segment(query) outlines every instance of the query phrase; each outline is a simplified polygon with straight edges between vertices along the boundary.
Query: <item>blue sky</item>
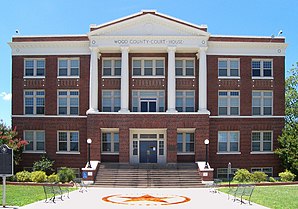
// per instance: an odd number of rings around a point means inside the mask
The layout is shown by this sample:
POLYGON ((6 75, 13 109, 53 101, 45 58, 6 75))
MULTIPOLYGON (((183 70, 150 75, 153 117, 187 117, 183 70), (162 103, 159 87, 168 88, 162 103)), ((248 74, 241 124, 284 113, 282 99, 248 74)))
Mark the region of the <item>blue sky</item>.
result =
POLYGON ((7 125, 11 125, 11 52, 10 48, 7 44, 15 33, 16 29, 20 30, 20 35, 67 34, 84 34, 88 32, 90 24, 100 24, 138 12, 144 9, 153 9, 157 11, 198 25, 203 24, 208 25, 208 30, 211 34, 232 35, 248 35, 267 36, 276 35, 282 29, 288 45, 286 56, 286 70, 290 69, 292 65, 298 61, 298 11, 298 0, 211 0, 207 1, 197 0, 101 0, 25 0, 14 0, 6 1, 2 0, 0 4, 0 117, 7 125))

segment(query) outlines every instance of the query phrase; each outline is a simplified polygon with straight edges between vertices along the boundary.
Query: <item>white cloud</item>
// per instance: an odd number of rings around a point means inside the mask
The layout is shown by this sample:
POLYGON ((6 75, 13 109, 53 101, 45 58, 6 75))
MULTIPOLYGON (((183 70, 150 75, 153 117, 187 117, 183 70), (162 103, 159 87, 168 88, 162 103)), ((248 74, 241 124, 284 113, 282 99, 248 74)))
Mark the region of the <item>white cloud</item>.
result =
POLYGON ((1 98, 2 96, 3 100, 8 101, 10 101, 12 97, 12 94, 11 93, 1 92, 0 95, 1 98))

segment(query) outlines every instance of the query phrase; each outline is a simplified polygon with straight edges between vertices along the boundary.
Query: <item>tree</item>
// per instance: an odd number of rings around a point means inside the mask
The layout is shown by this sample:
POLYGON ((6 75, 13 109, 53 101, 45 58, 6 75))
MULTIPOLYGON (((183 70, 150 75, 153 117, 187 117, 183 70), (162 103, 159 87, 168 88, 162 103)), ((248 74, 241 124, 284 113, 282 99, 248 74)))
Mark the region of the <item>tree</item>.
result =
POLYGON ((298 176, 298 63, 290 70, 290 76, 286 80, 285 94, 286 118, 285 128, 283 130, 282 135, 278 139, 280 146, 275 152, 280 158, 284 167, 292 172, 298 176))
POLYGON ((0 120, 0 145, 5 144, 12 149, 13 149, 14 161, 15 165, 18 165, 21 160, 21 155, 23 151, 25 145, 29 144, 28 143, 27 141, 17 137, 18 133, 17 134, 16 128, 12 129, 4 124, 2 120, 0 120))

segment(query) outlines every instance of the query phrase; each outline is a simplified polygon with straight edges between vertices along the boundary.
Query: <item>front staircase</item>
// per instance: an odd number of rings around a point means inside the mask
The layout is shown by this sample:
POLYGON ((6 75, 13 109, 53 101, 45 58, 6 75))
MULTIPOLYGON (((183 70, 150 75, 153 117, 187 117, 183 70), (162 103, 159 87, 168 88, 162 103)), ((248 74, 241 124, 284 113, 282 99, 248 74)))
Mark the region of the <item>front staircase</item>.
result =
POLYGON ((132 165, 128 164, 108 163, 102 163, 99 168, 94 185, 98 187, 118 187, 141 188, 145 188, 149 187, 154 188, 195 188, 203 186, 201 177, 198 175, 197 166, 195 163, 182 163, 162 165, 154 164, 146 164, 132 165))

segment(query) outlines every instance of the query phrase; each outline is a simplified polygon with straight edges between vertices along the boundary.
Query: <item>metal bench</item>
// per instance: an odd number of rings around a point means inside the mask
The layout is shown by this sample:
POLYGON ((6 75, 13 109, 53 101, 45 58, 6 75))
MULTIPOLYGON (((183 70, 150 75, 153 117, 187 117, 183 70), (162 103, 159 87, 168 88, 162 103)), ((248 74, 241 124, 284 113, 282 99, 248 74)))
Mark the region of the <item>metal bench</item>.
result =
POLYGON ((219 193, 218 189, 219 185, 222 181, 221 179, 214 179, 213 183, 208 186, 210 187, 209 191, 213 193, 219 193))
POLYGON ((254 191, 255 185, 249 184, 241 184, 240 186, 239 184, 234 192, 234 201, 238 200, 237 197, 240 197, 240 200, 241 204, 246 202, 242 201, 244 200, 243 197, 245 197, 245 196, 249 198, 249 203, 251 206, 251 202, 250 202, 253 191, 254 191))
POLYGON ((69 191, 67 187, 61 187, 60 185, 54 184, 52 185, 43 185, 44 193, 46 198, 45 201, 46 202, 52 201, 54 204, 55 202, 56 197, 62 200, 63 202, 63 195, 66 194, 69 199, 69 191))
POLYGON ((82 192, 82 194, 85 190, 87 193, 88 189, 87 191, 88 187, 88 184, 84 183, 85 182, 81 179, 83 178, 77 178, 73 179, 73 181, 76 187, 79 187, 79 192, 82 192))

